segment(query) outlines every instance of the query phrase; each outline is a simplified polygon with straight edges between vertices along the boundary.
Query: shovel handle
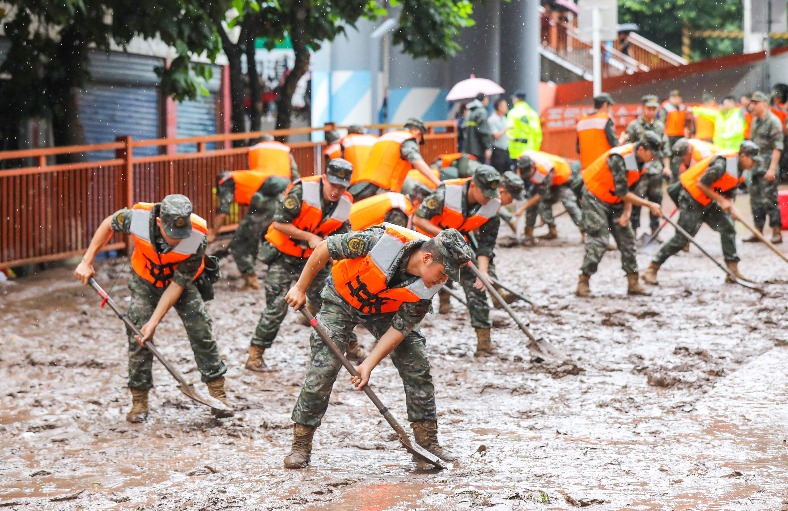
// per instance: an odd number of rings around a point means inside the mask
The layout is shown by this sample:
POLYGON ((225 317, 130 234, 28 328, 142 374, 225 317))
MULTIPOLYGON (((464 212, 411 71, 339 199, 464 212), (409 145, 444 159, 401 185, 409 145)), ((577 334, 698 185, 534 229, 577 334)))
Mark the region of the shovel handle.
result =
POLYGON ((756 229, 751 225, 747 222, 743 220, 739 211, 732 205, 732 211, 735 215, 737 220, 742 224, 755 236, 761 241, 769 248, 775 253, 779 256, 788 264, 788 258, 780 251, 768 240, 763 236, 761 232, 756 229))
POLYGON ((536 338, 525 325, 516 315, 509 305, 503 299, 491 283, 473 263, 472 261, 468 261, 468 266, 471 270, 483 284, 494 299, 497 300, 510 316, 532 342, 537 342, 536 338))

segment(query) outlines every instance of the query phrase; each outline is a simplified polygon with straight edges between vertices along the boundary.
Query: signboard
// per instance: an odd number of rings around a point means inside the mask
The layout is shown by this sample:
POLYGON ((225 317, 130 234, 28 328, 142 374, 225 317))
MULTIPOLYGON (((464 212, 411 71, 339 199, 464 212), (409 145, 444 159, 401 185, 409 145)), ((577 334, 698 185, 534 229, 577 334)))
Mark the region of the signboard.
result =
POLYGON ((592 15, 593 9, 598 8, 600 11, 601 22, 600 31, 600 40, 603 41, 617 39, 618 33, 617 0, 578 0, 578 36, 583 42, 591 43, 592 39, 592 15))
POLYGON ((768 33, 784 32, 788 31, 788 18, 786 14, 786 0, 751 0, 752 12, 752 26, 751 31, 757 33, 768 33), (771 27, 769 27, 769 18, 771 18, 771 27))

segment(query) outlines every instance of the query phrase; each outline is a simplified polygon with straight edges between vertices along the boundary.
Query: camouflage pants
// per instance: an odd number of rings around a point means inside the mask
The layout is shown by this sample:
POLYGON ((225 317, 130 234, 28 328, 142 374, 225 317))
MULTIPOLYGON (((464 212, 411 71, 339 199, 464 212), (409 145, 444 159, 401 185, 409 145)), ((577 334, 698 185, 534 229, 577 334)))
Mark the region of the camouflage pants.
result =
MULTIPOLYGON (((679 195, 679 218, 677 223, 692 236, 696 234, 704 222, 720 234, 722 249, 725 261, 739 261, 736 251, 735 228, 732 218, 728 215, 714 202, 705 207, 690 196, 686 190, 682 190, 679 195)), ((655 263, 661 265, 670 257, 680 251, 688 241, 684 236, 677 232, 674 236, 665 243, 653 257, 655 263)))
MULTIPOLYGON (((403 382, 409 422, 436 420, 436 409, 433 384, 427 354, 425 338, 417 331, 413 329, 390 355, 392 362, 397 369, 403 382)), ((314 331, 310 337, 311 351, 311 362, 291 417, 295 423, 312 426, 319 426, 328 406, 332 388, 342 365, 314 331)), ((323 306, 317 317, 320 324, 327 329, 333 340, 344 353, 353 329, 358 324, 363 324, 378 340, 390 327, 395 313, 368 315, 359 313, 340 297, 329 279, 323 292, 323 306)))
POLYGON ((575 195, 569 187, 565 185, 556 186, 550 187, 548 192, 542 197, 537 207, 530 208, 526 213, 526 226, 533 227, 536 223, 537 212, 542 218, 547 225, 551 226, 555 225, 555 220, 553 216, 552 206, 560 201, 570 216, 574 224, 582 229, 582 214, 575 195))
MULTIPOLYGON (((479 290, 474 287, 476 276, 470 269, 462 269, 460 276, 460 284, 463 289, 467 302, 467 307, 470 315, 472 328, 490 329, 492 326, 490 319, 490 306, 488 301, 486 292, 483 290, 479 290)), ((487 273, 492 277, 496 277, 494 263, 491 258, 487 273)), ((479 267, 475 257, 473 263, 479 267)))
POLYGON ((240 222, 230 245, 230 249, 239 271, 243 274, 255 273, 255 263, 261 239, 272 222, 277 203, 276 196, 264 196, 260 194, 255 194, 246 215, 240 222))
POLYGON ((386 192, 387 190, 376 185, 370 182, 360 182, 349 187, 348 191, 352 196, 354 202, 358 202, 364 199, 386 192))
MULTIPOLYGON (((191 283, 184 290, 181 296, 174 306, 184 325, 203 382, 211 381, 225 374, 227 367, 220 357, 218 347, 212 333, 212 322, 197 288, 191 283)), ((131 302, 128 312, 129 319, 138 327, 142 327, 151 317, 164 291, 151 285, 135 275, 131 280, 128 287, 131 291, 131 302)), ((128 343, 128 386, 133 389, 148 390, 153 386, 152 375, 153 354, 148 350, 140 346, 131 331, 127 327, 128 343)))
MULTIPOLYGON (((306 262, 307 258, 298 258, 282 254, 270 264, 264 282, 266 298, 266 305, 261 315, 250 344, 270 348, 287 313, 288 306, 284 299, 291 286, 300 276, 306 262)), ((329 264, 318 273, 307 291, 307 297, 310 305, 319 309, 322 303, 320 293, 330 272, 329 264)))
POLYGON ((602 201, 591 195, 588 191, 584 191, 581 204, 586 231, 585 254, 581 267, 581 272, 586 275, 591 275, 597 272, 598 265, 607 249, 609 236, 612 235, 617 244, 621 255, 622 268, 627 274, 638 272, 636 256, 634 231, 629 223, 626 227, 620 226, 617 221, 623 212, 624 207, 623 203, 609 204, 602 201))
MULTIPOLYGON (((640 197, 661 205, 663 197, 662 184, 662 176, 658 173, 653 173, 653 169, 650 167, 647 173, 643 175, 639 181, 635 186, 635 193, 640 197)), ((641 206, 633 206, 632 210, 631 221, 633 230, 636 231, 640 226, 641 206)), ((658 227, 661 219, 649 212, 651 232, 654 232, 658 227)), ((653 161, 646 165, 653 165, 653 161)), ((661 171, 661 162, 660 164, 660 173, 661 171)))
POLYGON ((772 183, 766 182, 762 174, 753 176, 748 188, 749 189, 753 219, 753 222, 756 228, 762 229, 766 223, 766 217, 769 216, 769 225, 772 227, 781 227, 781 220, 780 209, 778 203, 778 194, 779 170, 775 179, 772 183))

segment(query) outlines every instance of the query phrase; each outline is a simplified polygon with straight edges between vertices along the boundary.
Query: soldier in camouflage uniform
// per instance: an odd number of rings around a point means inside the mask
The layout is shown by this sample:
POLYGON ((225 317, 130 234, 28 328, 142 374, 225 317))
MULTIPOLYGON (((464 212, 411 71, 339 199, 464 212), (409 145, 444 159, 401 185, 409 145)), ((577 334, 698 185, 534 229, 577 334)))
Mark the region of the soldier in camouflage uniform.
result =
MULTIPOLYGON (((349 184, 353 166, 345 160, 337 158, 331 161, 322 177, 306 178, 293 183, 278 206, 260 253, 261 259, 270 266, 265 281, 266 306, 260 317, 254 334, 251 339, 246 369, 260 373, 268 369, 263 358, 264 351, 271 347, 287 311, 287 305, 283 299, 292 282, 300 275, 312 251, 327 234, 350 232, 348 218, 352 201, 346 191, 349 184), (307 184, 319 183, 319 196, 313 199, 321 205, 318 214, 316 205, 306 201, 303 193, 307 184), (335 227, 326 228, 330 220, 335 227)), ((314 314, 321 308, 320 292, 330 269, 325 268, 314 281, 308 292, 310 309, 314 314)))
MULTIPOLYGON (((670 143, 664 132, 664 123, 656 118, 660 105, 657 96, 647 95, 642 97, 643 113, 639 118, 631 122, 627 127, 621 138, 622 143, 626 142, 635 143, 643 140, 644 134, 648 132, 655 133, 662 141, 660 153, 655 155, 655 159, 645 165, 645 173, 636 185, 635 192, 639 197, 644 198, 651 202, 662 205, 662 190, 663 178, 669 180, 672 176, 670 169, 670 143)), ((633 204, 631 217, 632 227, 636 236, 640 225, 641 207, 633 204)), ((653 236, 659 226, 659 217, 652 214, 650 218, 650 228, 653 236)))
MULTIPOLYGON (((751 140, 759 146, 763 163, 751 171, 748 189, 750 194, 752 212, 755 228, 762 232, 768 215, 772 233, 771 243, 782 243, 780 210, 777 200, 777 190, 780 179, 779 172, 779 162, 783 147, 783 132, 779 118, 769 110, 769 98, 765 93, 758 91, 752 94, 752 107, 753 117, 751 127, 751 140)), ((744 240, 746 242, 759 242, 758 238, 753 236, 744 240)))
MULTIPOLYGON (((487 165, 480 165, 476 170, 473 177, 460 180, 451 180, 439 186, 431 196, 426 199, 417 210, 413 219, 413 225, 428 235, 434 236, 447 228, 456 228, 465 236, 470 236, 474 232, 474 263, 484 275, 489 271, 500 225, 499 209, 501 205, 499 187, 501 176, 494 168, 487 165)), ((493 352, 490 336, 491 322, 489 316, 489 306, 482 282, 472 272, 463 272, 460 283, 465 293, 472 324, 477 336, 477 345, 476 356, 483 356, 493 352)))
POLYGON ((611 234, 615 240, 621 253, 622 267, 626 274, 628 283, 628 295, 648 295, 649 293, 639 284, 634 233, 629 221, 630 203, 648 207, 654 215, 661 216, 660 205, 640 198, 629 190, 630 177, 642 172, 643 165, 651 161, 660 150, 663 141, 656 134, 649 132, 644 136, 642 141, 617 147, 610 150, 583 171, 582 176, 585 184, 581 205, 586 235, 585 256, 583 261, 575 295, 582 297, 590 296, 589 280, 592 274, 596 273, 600 261, 608 247, 608 239, 611 234))
MULTIPOLYGON (((207 385, 212 396, 226 403, 223 376, 228 369, 220 357, 218 347, 212 333, 212 323, 201 296, 193 281, 202 273, 206 243, 206 225, 204 220, 192 214, 192 204, 184 195, 168 195, 158 204, 138 204, 130 209, 121 209, 105 219, 97 230, 85 255, 75 271, 76 278, 86 285, 95 273, 93 263, 95 256, 115 232, 130 234, 134 240, 135 246, 131 259, 133 274, 129 284, 131 300, 128 316, 145 336, 138 339, 128 327, 128 385, 132 394, 132 408, 125 418, 130 422, 143 422, 148 416, 148 394, 152 386, 152 353, 145 348, 145 342, 151 340, 160 321, 171 308, 175 308, 184 324, 202 379, 207 385)), ((215 417, 230 417, 233 413, 212 408, 215 417)))
MULTIPOLYGON (((431 239, 405 228, 384 224, 363 231, 330 236, 316 247, 298 281, 285 297, 288 304, 298 311, 305 303, 305 295, 330 259, 334 262, 330 277, 323 286, 321 281, 323 305, 316 319, 329 333, 341 351, 345 351, 353 328, 358 324, 364 325, 378 340, 374 349, 357 369, 362 378, 351 377, 351 381, 359 390, 367 383, 374 368, 389 354, 403 381, 408 415, 417 443, 445 461, 453 461, 455 457, 438 443, 436 404, 425 339, 416 328, 430 308, 431 299, 448 277, 458 281, 460 270, 471 259, 471 253, 461 235, 456 230, 448 230, 431 239)), ((311 363, 292 414, 294 429, 292 450, 284 460, 285 468, 302 468, 309 464, 314 433, 327 409, 332 388, 342 364, 316 334, 311 335, 311 363)))

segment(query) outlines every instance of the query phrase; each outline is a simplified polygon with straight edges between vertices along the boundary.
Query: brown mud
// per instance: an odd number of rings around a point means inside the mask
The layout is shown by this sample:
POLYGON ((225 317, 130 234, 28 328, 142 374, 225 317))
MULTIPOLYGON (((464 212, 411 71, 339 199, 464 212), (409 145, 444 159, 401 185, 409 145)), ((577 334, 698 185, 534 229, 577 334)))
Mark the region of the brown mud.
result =
MULTIPOLYGON (((281 467, 291 439, 290 414, 308 362, 308 331, 291 311, 267 360, 273 371, 259 376, 243 370, 248 341, 264 303, 264 291, 238 292, 239 280, 223 279, 209 308, 228 371, 229 396, 239 409, 235 419, 214 420, 206 408, 185 399, 161 365, 155 363, 150 419, 141 425, 124 422, 128 405, 124 328, 92 291, 71 279, 71 268, 56 269, 0 287, 0 446, 0 507, 27 511, 132 509, 159 510, 285 509, 290 510, 520 509, 669 510, 788 510, 788 358, 787 267, 764 247, 740 243, 742 273, 765 284, 766 296, 724 282, 723 273, 695 249, 675 256, 661 269, 653 297, 627 297, 618 252, 608 252, 591 283, 594 298, 579 300, 573 294, 583 250, 575 228, 561 217, 558 240, 529 248, 498 248, 496 261, 500 278, 521 290, 539 306, 535 311, 519 301, 513 308, 531 322, 530 328, 566 353, 573 364, 531 363, 525 337, 503 311, 493 311, 498 356, 474 359, 474 332, 460 303, 449 316, 428 316, 421 328, 428 340, 437 394, 441 440, 460 455, 460 462, 440 473, 419 473, 389 427, 362 394, 353 390, 342 372, 322 427, 317 430, 311 468, 290 472, 281 467)), ((199 385, 199 378, 180 320, 171 312, 156 332, 159 350, 199 385)), ((406 424, 402 384, 393 366, 387 360, 371 376, 375 390, 402 423, 406 424)), ((99 263, 97 279, 121 304, 127 304, 127 262, 99 263)), ((717 235, 704 227, 698 239, 721 259, 717 235)), ((364 331, 360 339, 369 349, 373 339, 364 331)), ((638 255, 641 269, 647 265, 647 255, 638 255)))

